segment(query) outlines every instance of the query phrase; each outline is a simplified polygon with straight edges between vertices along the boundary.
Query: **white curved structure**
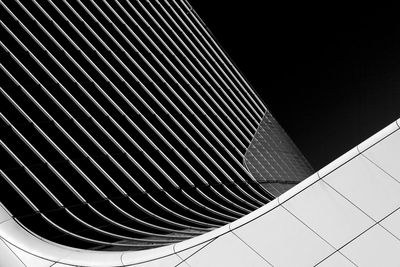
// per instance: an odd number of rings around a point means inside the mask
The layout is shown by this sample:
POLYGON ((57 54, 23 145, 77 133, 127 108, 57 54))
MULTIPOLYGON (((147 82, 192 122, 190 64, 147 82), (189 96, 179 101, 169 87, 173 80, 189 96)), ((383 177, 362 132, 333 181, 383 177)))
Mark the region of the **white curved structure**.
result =
POLYGON ((400 195, 396 162, 398 127, 395 122, 379 134, 296 186, 313 172, 310 165, 219 45, 191 6, 184 0, 42 0, 0 0, 0 266, 255 266, 366 265, 386 260, 385 265, 397 262, 398 246, 397 210, 400 195), (381 247, 374 254, 366 253, 377 245, 370 240, 378 240, 381 247))
POLYGON ((1 266, 236 266, 398 266, 400 259, 400 166, 398 162, 400 155, 400 132, 398 122, 394 122, 384 129, 271 202, 238 220, 213 231, 176 244, 149 250, 130 252, 99 252, 75 249, 58 245, 31 234, 18 224, 5 209, 1 209, 0 226, 0 246, 1 266))

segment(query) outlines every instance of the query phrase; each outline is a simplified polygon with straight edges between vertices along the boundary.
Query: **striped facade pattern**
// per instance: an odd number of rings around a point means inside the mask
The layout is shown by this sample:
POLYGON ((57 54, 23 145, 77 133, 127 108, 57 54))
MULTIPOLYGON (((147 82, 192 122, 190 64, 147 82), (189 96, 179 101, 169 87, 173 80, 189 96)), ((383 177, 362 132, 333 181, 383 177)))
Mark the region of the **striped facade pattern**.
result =
MULTIPOLYGON (((1 159, 0 200, 13 215, 16 220, 29 230, 51 241, 75 247, 108 250, 144 249, 178 242, 217 228, 239 218, 272 200, 277 195, 261 185, 244 164, 249 145, 254 141, 253 137, 268 112, 263 103, 216 42, 194 10, 185 1, 73 0, 20 0, 10 1, 0 0, 0 95, 1 159)), ((275 147, 265 147, 274 159, 279 150, 275 147)), ((294 177, 298 169, 288 162, 285 170, 291 169, 294 177)), ((289 150, 304 160, 298 150, 289 150)), ((276 167, 287 159, 277 160, 276 167)), ((275 133, 275 138, 280 139, 280 133, 275 133)), ((267 129, 266 136, 274 134, 267 129)))

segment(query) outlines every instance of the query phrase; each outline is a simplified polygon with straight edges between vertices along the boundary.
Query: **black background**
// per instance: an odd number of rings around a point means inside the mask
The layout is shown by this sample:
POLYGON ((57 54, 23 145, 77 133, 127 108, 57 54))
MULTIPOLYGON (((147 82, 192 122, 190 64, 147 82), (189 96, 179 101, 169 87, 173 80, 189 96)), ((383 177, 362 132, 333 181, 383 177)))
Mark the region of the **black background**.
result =
POLYGON ((190 0, 191 5, 202 18, 222 46, 263 99, 272 113, 292 138, 313 166, 317 170, 395 120, 400 117, 400 18, 395 7, 388 6, 340 4, 336 2, 328 3, 299 1, 295 4, 285 1, 258 1, 252 0, 240 1, 190 0))

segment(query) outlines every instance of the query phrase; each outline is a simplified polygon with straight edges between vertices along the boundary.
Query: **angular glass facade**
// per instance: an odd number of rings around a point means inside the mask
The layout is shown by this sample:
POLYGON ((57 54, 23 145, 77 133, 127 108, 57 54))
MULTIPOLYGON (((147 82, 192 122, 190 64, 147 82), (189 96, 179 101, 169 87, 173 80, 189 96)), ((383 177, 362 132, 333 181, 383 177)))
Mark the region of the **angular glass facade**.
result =
POLYGON ((253 176, 265 189, 276 197, 283 193, 309 176, 313 173, 313 169, 277 121, 273 117, 267 110, 254 136, 248 149, 245 154, 245 165, 253 176))

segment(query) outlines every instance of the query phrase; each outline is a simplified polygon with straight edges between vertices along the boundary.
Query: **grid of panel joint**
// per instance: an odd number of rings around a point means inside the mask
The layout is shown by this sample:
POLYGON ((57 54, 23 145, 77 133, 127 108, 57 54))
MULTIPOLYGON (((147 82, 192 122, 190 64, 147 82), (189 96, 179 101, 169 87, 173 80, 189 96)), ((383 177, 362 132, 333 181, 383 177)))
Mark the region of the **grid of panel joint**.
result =
POLYGON ((197 15, 187 3, 180 1, 137 1, 119 0, 83 1, 71 0, 47 1, 0 1, 0 97, 1 201, 25 227, 52 241, 76 247, 106 249, 141 249, 164 245, 192 237, 230 222, 267 203, 274 197, 258 183, 242 164, 244 154, 266 110, 264 105, 217 44, 197 15))
POLYGON ((398 163, 400 152, 400 133, 398 124, 395 122, 365 142, 359 145, 307 179, 305 183, 278 197, 278 201, 270 203, 241 220, 231 223, 228 231, 197 247, 195 252, 181 253, 181 257, 191 266, 351 266, 397 266, 400 259, 400 171, 398 163))
POLYGON ((245 154, 245 163, 248 169, 256 180, 272 194, 276 197, 283 193, 312 174, 314 170, 283 129, 271 114, 267 110, 254 136, 248 149, 245 154))

